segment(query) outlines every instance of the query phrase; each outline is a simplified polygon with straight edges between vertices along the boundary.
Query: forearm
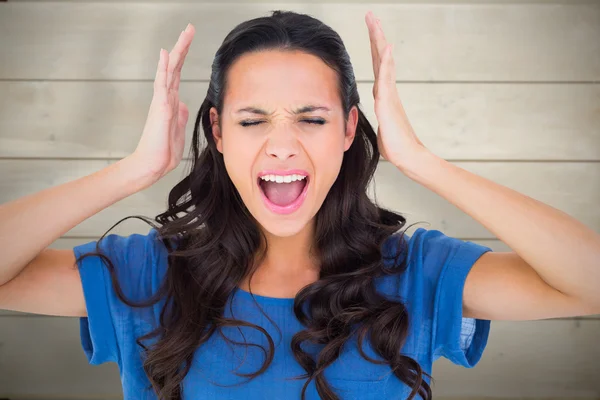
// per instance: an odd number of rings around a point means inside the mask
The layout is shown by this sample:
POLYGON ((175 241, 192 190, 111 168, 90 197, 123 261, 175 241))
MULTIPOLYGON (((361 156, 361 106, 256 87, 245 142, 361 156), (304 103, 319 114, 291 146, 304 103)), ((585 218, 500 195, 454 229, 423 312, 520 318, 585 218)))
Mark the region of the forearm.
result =
POLYGON ((413 162, 411 167, 405 169, 407 176, 438 194, 476 220, 512 249, 531 266, 549 285, 566 294, 596 304, 600 304, 600 292, 597 287, 600 280, 600 235, 576 219, 561 211, 525 195, 465 170, 431 153, 425 153, 417 162, 413 162))
POLYGON ((133 166, 131 158, 127 157, 89 175, 12 201, 0 206, 0 274, 0 286, 19 274, 22 269, 44 249, 78 224, 118 201, 148 186, 150 181, 142 177, 133 166))

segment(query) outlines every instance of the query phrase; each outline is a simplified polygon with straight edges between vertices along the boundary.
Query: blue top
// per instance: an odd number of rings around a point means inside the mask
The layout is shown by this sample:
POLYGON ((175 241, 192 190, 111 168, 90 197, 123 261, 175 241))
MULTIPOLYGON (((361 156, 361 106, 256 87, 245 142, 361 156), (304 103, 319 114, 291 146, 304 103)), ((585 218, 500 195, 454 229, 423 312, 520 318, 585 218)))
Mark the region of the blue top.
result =
MULTIPOLYGON (((380 293, 402 299, 409 312, 409 335, 401 352, 416 360, 431 375, 432 363, 441 356, 460 366, 471 368, 480 360, 488 338, 491 321, 462 318, 462 294, 466 277, 474 262, 490 248, 444 235, 441 231, 418 228, 408 240, 408 266, 405 273, 378 278, 377 287, 380 293)), ((184 381, 183 399, 298 399, 305 379, 285 379, 306 373, 293 357, 290 347, 292 335, 303 328, 292 312, 293 298, 275 298, 255 295, 238 288, 230 299, 235 319, 244 319, 262 327, 270 334, 276 344, 273 362, 265 372, 249 382, 237 385, 245 380, 231 372, 255 372, 262 363, 264 354, 257 347, 232 346, 216 334, 196 351, 192 367, 184 381), (282 335, 258 309, 254 299, 280 329, 282 335)), ((150 384, 142 368, 141 349, 134 340, 156 326, 163 300, 151 308, 133 310, 119 301, 113 289, 109 273, 99 257, 87 256, 79 265, 88 316, 80 318, 81 344, 90 364, 96 365, 111 361, 118 364, 125 399, 156 399, 156 395, 144 389, 150 384)), ((125 296, 136 300, 146 298, 157 290, 167 267, 167 250, 158 238, 156 229, 151 229, 147 235, 133 234, 129 236, 107 235, 101 242, 101 248, 114 262, 125 296)), ((360 356, 355 341, 347 341, 339 358, 325 370, 326 379, 342 399, 406 399, 411 390, 391 373, 389 366, 371 363, 360 356)), ((267 344, 264 336, 254 328, 240 328, 249 343, 267 344)), ((75 256, 95 250, 96 240, 74 247, 75 256)), ((400 234, 396 233, 385 242, 384 253, 394 249, 400 234)), ((223 332, 232 339, 243 341, 238 329, 226 327, 223 332)), ((306 392, 306 400, 320 399, 312 381, 306 392)), ((364 346, 366 353, 373 358, 379 359, 366 340, 364 346)), ((228 304, 225 315, 231 316, 228 304)), ((153 341, 143 341, 147 346, 153 341)))

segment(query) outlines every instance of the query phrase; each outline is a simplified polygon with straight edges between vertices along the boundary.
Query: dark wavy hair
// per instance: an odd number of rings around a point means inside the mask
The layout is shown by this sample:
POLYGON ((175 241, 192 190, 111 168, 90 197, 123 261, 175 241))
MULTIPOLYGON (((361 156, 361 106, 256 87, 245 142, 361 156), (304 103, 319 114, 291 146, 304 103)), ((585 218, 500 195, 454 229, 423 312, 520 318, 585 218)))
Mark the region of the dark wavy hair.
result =
MULTIPOLYGON (((407 221, 401 214, 379 207, 368 197, 367 192, 379 160, 376 134, 359 106, 360 100, 350 58, 339 35, 322 21, 305 14, 276 10, 269 16, 252 19, 239 24, 228 34, 215 54, 207 94, 196 116, 191 151, 193 155, 189 174, 173 187, 168 196, 168 209, 151 220, 142 216, 130 216, 118 222, 101 237, 94 253, 84 255, 99 255, 109 269, 116 294, 129 307, 149 307, 164 299, 166 306, 161 310, 159 327, 135 340, 144 350, 144 369, 154 391, 162 399, 182 399, 182 383, 190 368, 195 351, 215 332, 234 345, 259 346, 248 342, 234 342, 221 332, 222 327, 252 327, 267 337, 268 348, 261 347, 266 355, 265 361, 255 373, 235 374, 252 380, 268 368, 274 356, 274 343, 266 329, 241 320, 224 317, 224 310, 230 297, 245 276, 251 276, 266 253, 266 238, 240 197, 226 170, 222 154, 217 150, 212 134, 209 111, 214 106, 221 115, 227 83, 227 72, 234 61, 245 53, 267 50, 297 50, 317 56, 336 72, 346 124, 352 107, 357 105, 359 116, 355 139, 344 155, 340 172, 316 216, 314 247, 321 263, 319 280, 302 288, 294 298, 293 312, 305 328, 293 336, 290 344, 295 358, 307 373, 296 378, 306 380, 301 395, 304 400, 307 386, 314 379, 319 395, 325 400, 339 399, 326 380, 323 372, 338 356, 344 343, 356 334, 360 354, 372 363, 389 364, 394 375, 412 388, 409 400, 418 395, 427 400, 432 397, 431 388, 423 378, 424 374, 433 379, 415 360, 400 353, 408 334, 409 321, 406 307, 402 302, 386 298, 376 290, 375 278, 388 274, 402 274, 406 268, 405 246, 397 246, 398 251, 392 257, 393 269, 384 265, 383 243, 403 227, 407 221), (99 243, 110 230, 127 218, 140 218, 158 230, 158 236, 168 250, 168 270, 158 291, 144 302, 133 302, 124 296, 111 261, 100 253, 99 243), (301 348, 303 342, 323 346, 315 359, 301 348), (363 340, 369 340, 381 360, 371 359, 363 350, 363 340), (140 341, 155 337, 159 339, 149 348, 140 341), (200 152, 200 124, 206 140, 200 152)), ((398 241, 402 244, 404 235, 397 235, 398 241)))

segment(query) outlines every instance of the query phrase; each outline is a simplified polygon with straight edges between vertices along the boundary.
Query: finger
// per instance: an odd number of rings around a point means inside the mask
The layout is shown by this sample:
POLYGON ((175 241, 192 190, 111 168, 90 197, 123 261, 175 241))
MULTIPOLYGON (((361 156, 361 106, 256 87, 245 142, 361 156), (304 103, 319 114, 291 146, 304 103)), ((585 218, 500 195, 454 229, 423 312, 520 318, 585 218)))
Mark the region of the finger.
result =
POLYGON ((379 75, 379 71, 381 64, 381 59, 387 43, 381 26, 381 22, 374 16, 372 12, 369 12, 370 24, 369 31, 370 37, 371 49, 375 79, 377 79, 379 75))
POLYGON ((189 110, 187 106, 182 102, 179 103, 178 120, 178 134, 181 135, 185 136, 185 129, 188 121, 189 115, 189 110))
POLYGON ((382 58, 386 47, 388 44, 383 31, 380 20, 376 18, 375 23, 375 27, 374 32, 375 42, 380 63, 379 64, 379 69, 381 66, 382 58))
MULTIPOLYGON (((177 160, 181 159, 181 155, 180 153, 183 149, 185 145, 186 132, 186 128, 188 120, 189 115, 189 111, 186 105, 180 101, 177 122, 177 126, 175 131, 175 135, 171 138, 172 142, 173 140, 171 148, 173 152, 172 159, 177 160)), ((173 169, 174 167, 177 165, 173 165, 173 169)))
POLYGON ((367 14, 366 19, 367 24, 369 33, 370 45, 372 60, 373 69, 374 73, 375 80, 377 80, 379 73, 380 58, 375 36, 376 24, 375 17, 370 10, 367 14))
POLYGON ((177 41, 169 54, 169 61, 167 69, 167 90, 172 86, 172 82, 173 76, 177 61, 179 55, 178 54, 181 48, 182 40, 183 35, 184 37, 184 31, 182 31, 179 36, 177 41))
POLYGON ((159 60, 155 77, 154 84, 154 94, 161 97, 166 96, 166 72, 168 61, 168 52, 161 48, 159 54, 159 60))
POLYGON ((174 75, 180 61, 187 45, 189 45, 189 37, 185 31, 182 31, 179 36, 179 37, 170 54, 170 58, 168 67, 167 72, 167 88, 171 88, 172 86, 174 75))
POLYGON ((186 37, 186 42, 184 49, 177 66, 174 72, 173 84, 172 85, 173 90, 178 91, 179 89, 181 75, 181 71, 183 66, 195 33, 195 29, 191 23, 188 27, 188 30, 185 35, 186 37))
POLYGON ((395 65, 392 52, 393 50, 393 44, 388 44, 383 52, 383 56, 381 62, 380 72, 378 84, 379 85, 378 92, 380 98, 389 98, 388 96, 392 93, 396 91, 396 85, 395 65))
POLYGON ((173 74, 173 81, 171 86, 173 90, 178 91, 179 89, 181 77, 181 72, 183 65, 184 61, 188 51, 186 49, 182 54, 180 58, 179 64, 176 67, 173 74))

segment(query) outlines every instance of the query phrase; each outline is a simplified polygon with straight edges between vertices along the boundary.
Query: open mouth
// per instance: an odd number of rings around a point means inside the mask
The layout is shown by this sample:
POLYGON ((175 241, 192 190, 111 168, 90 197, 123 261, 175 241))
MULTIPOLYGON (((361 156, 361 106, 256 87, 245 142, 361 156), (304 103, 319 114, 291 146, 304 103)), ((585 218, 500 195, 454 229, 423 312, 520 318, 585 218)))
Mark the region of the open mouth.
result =
POLYGON ((279 214, 288 214, 298 209, 302 204, 306 196, 310 181, 309 175, 301 175, 293 174, 284 176, 268 175, 257 178, 257 183, 260 189, 263 200, 268 209, 279 214))

